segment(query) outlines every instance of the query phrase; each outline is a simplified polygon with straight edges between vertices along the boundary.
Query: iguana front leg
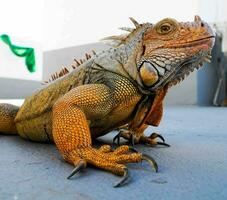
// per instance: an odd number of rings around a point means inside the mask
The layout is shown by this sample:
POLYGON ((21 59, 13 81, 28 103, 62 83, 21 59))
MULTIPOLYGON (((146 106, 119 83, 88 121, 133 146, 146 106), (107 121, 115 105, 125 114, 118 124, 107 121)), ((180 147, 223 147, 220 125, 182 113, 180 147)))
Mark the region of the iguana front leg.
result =
POLYGON ((115 141, 118 140, 118 145, 121 137, 132 142, 132 144, 137 143, 148 144, 152 146, 160 145, 169 146, 171 146, 164 142, 166 141, 165 140, 162 136, 162 135, 155 133, 150 134, 150 136, 145 136, 143 132, 147 129, 148 125, 157 126, 159 125, 163 115, 163 99, 165 96, 167 91, 167 87, 165 87, 157 93, 154 99, 151 107, 148 112, 145 106, 145 108, 141 109, 143 112, 138 114, 137 118, 136 118, 131 122, 120 130, 118 135, 115 136, 113 140, 115 141), (143 113, 146 113, 144 112, 149 113, 145 116, 143 116, 143 113), (157 140, 161 138, 161 142, 157 140))
MULTIPOLYGON (((124 146, 120 147, 114 151, 113 151, 105 145, 99 149, 92 148, 92 141, 89 126, 89 120, 96 118, 104 118, 114 107, 113 97, 111 91, 107 86, 100 84, 92 84, 88 85, 80 86, 70 91, 55 103, 53 110, 53 134, 54 140, 61 154, 65 160, 76 167, 73 174, 82 168, 86 168, 87 163, 119 175, 123 175, 127 178, 127 167, 123 164, 130 162, 139 162, 144 159, 141 153, 129 153, 129 146, 124 146)), ((125 177, 120 183, 115 186, 121 185, 125 181, 125 177)))
POLYGON ((145 123, 140 127, 135 130, 136 132, 136 134, 135 134, 139 141, 138 141, 139 143, 148 144, 152 146, 161 145, 169 147, 170 145, 166 143, 165 144, 165 140, 163 136, 157 133, 152 133, 148 136, 146 136, 144 135, 144 131, 147 129, 148 125, 158 126, 162 118, 163 114, 163 102, 161 101, 153 110, 150 114, 146 119, 145 123), (159 141, 160 140, 162 141, 159 141))

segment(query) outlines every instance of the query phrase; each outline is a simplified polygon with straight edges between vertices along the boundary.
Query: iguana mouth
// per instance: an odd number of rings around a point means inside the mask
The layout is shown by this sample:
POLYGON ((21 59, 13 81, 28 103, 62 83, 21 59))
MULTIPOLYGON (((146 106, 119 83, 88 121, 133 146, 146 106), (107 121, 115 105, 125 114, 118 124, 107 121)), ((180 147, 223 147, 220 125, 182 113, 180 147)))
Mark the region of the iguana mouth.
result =
POLYGON ((215 38, 215 37, 213 34, 212 36, 208 36, 208 37, 201 38, 194 40, 189 41, 181 44, 175 45, 171 45, 167 47, 169 48, 180 48, 193 46, 198 45, 207 44, 205 43, 210 42, 208 41, 215 38))

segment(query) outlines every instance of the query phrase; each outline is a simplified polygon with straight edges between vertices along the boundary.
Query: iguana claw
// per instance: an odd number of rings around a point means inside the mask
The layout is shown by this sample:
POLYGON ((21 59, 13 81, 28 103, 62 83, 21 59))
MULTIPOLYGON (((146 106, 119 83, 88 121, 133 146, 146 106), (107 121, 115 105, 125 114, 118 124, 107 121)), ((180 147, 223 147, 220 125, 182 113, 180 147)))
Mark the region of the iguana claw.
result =
POLYGON ((135 139, 134 134, 131 134, 130 141, 130 142, 133 148, 135 145, 135 139))
POLYGON ((158 138, 162 140, 162 142, 157 142, 158 145, 162 145, 168 147, 170 147, 170 145, 166 143, 165 144, 165 140, 163 136, 159 134, 155 133, 153 133, 147 138, 151 139, 155 139, 158 138))
POLYGON ((75 167, 71 173, 67 178, 68 179, 69 179, 73 176, 78 172, 85 168, 86 166, 85 162, 81 161, 80 161, 78 165, 75 167))
POLYGON ((150 156, 146 154, 143 154, 142 156, 142 160, 144 160, 148 161, 148 162, 152 167, 153 168, 155 169, 155 172, 158 172, 158 166, 155 160, 150 156))
POLYGON ((157 142, 158 145, 162 145, 168 147, 170 147, 170 145, 164 142, 157 142))
POLYGON ((121 135, 119 134, 122 132, 119 132, 113 139, 113 143, 114 145, 116 140, 117 140, 117 144, 119 147, 120 143, 120 139, 121 135))
POLYGON ((147 144, 153 146, 160 145, 168 147, 170 147, 170 145, 166 143, 165 144, 165 140, 163 136, 159 134, 155 133, 152 133, 151 135, 147 137, 148 136, 141 136, 140 139, 140 143, 147 144), (158 138, 162 140, 161 142, 157 141, 156 142, 156 138, 158 138))
POLYGON ((115 189, 116 187, 120 187, 125 184, 126 184, 126 183, 130 177, 129 172, 127 168, 125 168, 124 174, 122 179, 116 184, 114 185, 115 189))
MULTIPOLYGON (((142 156, 142 160, 144 160, 148 161, 149 165, 150 163, 153 169, 154 168, 156 173, 157 171, 158 173, 158 166, 155 160, 150 156, 146 154, 143 154, 142 156)), ((125 168, 125 171, 122 179, 115 185, 113 186, 115 187, 119 187, 125 184, 126 184, 126 180, 127 182, 130 177, 129 172, 127 168, 125 168)), ((130 148, 130 150, 136 151, 138 151, 133 148, 130 148)))
POLYGON ((151 139, 160 138, 164 143, 165 141, 165 140, 163 136, 159 134, 155 133, 153 133, 148 137, 151 139))
MULTIPOLYGON (((120 143, 120 139, 121 137, 126 139, 124 136, 125 133, 129 133, 129 131, 127 131, 123 130, 125 131, 120 131, 113 139, 113 143, 114 145, 116 140, 117 140, 117 144, 119 147, 120 143)), ((135 139, 133 134, 131 134, 130 133, 129 138, 126 138, 130 141, 129 142, 132 146, 133 148, 135 145, 135 139)))

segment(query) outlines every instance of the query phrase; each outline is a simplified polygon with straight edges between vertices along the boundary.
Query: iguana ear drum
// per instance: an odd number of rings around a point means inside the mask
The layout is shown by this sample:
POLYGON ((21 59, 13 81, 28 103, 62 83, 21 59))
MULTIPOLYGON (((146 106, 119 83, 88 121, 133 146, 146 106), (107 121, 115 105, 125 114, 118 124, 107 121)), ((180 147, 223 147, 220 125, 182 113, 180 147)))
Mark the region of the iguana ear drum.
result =
POLYGON ((141 66, 139 71, 140 73, 141 78, 143 82, 146 86, 151 86, 157 82, 159 78, 157 70, 153 66, 151 63, 147 62, 143 62, 143 64, 141 66))

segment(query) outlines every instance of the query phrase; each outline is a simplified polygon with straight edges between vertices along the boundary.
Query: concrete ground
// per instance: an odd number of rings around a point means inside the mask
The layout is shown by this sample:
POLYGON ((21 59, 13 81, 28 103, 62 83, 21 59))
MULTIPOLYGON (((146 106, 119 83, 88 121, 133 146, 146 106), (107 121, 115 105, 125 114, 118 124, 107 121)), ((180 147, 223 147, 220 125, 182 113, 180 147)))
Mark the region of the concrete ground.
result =
MULTIPOLYGON (((197 199, 206 200, 227 200, 227 109, 210 107, 183 106, 179 107, 169 107, 165 108, 164 118, 159 128, 151 128, 145 133, 149 134, 153 131, 160 132, 171 146, 170 148, 157 147, 153 148, 146 146, 138 145, 137 148, 142 152, 153 156, 159 165, 159 173, 154 173, 146 162, 137 164, 128 164, 131 175, 131 182, 127 185, 121 188, 112 188, 113 184, 119 181, 119 177, 97 169, 89 167, 71 180, 66 179, 72 170, 72 166, 62 161, 54 145, 42 144, 25 141, 17 136, 6 136, 0 135, 0 199, 23 200, 56 199, 90 200, 113 199, 117 200, 128 199, 133 200, 137 199, 148 200, 154 199, 159 200, 183 200, 193 200, 197 199)), ((109 143, 116 133, 111 133, 100 140, 109 143)))

